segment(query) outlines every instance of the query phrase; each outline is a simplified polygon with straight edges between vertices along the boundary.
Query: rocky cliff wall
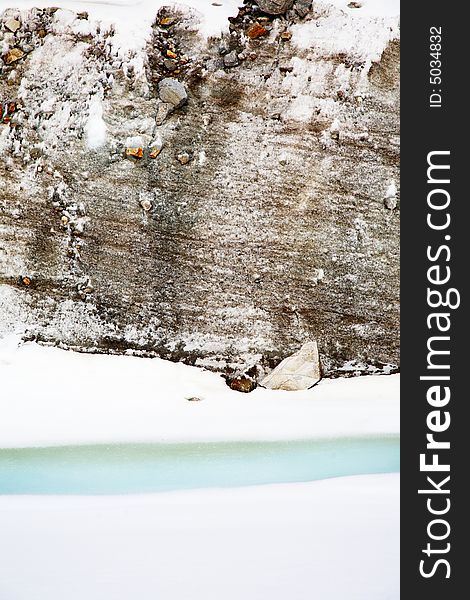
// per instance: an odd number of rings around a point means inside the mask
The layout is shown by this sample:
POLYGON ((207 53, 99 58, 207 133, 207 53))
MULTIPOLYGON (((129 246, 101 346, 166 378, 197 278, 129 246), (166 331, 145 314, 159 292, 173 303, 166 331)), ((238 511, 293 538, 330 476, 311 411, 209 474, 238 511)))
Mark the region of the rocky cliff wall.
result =
POLYGON ((286 14, 274 16, 261 12, 255 3, 247 0, 219 37, 201 36, 197 11, 163 7, 156 16, 144 47, 120 49, 115 29, 94 21, 91 16, 58 9, 7 10, 1 15, 0 118, 0 318, 2 331, 22 331, 38 340, 91 351, 154 354, 228 372, 258 365, 259 372, 266 371, 309 339, 317 339, 325 374, 394 370, 398 364, 399 327, 399 66, 398 22, 392 15, 362 15, 357 3, 298 2, 286 14), (170 77, 181 82, 188 96, 179 108, 159 91, 159 82, 170 77))

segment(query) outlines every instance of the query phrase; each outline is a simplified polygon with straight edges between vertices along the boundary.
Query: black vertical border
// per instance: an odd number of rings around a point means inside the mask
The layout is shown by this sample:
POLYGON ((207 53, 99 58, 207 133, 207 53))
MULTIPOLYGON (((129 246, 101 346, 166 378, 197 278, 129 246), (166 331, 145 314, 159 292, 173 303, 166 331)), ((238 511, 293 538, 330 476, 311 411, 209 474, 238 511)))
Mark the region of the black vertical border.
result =
POLYGON ((465 164, 470 151, 466 147, 470 103, 468 97, 470 68, 468 46, 470 35, 465 14, 466 4, 428 0, 424 2, 401 2, 401 328, 401 431, 401 598, 405 600, 461 599, 469 594, 467 580, 470 576, 469 551, 467 547, 468 518, 464 514, 470 498, 467 494, 467 461, 470 457, 470 424, 467 407, 470 401, 466 379, 470 369, 470 349, 466 341, 470 328, 466 311, 470 273, 470 237, 469 218, 470 194, 464 183, 469 168, 465 164), (426 324, 427 313, 431 312, 426 303, 428 262, 426 255, 427 244, 439 245, 445 233, 430 230, 426 225, 428 184, 426 176, 428 151, 450 150, 450 172, 451 214, 450 239, 451 257, 451 287, 458 288, 461 294, 461 306, 456 310, 449 310, 452 319, 450 349, 451 400, 447 408, 451 414, 451 427, 441 438, 451 440, 451 449, 447 451, 451 464, 450 496, 451 508, 446 517, 451 527, 449 554, 440 556, 449 560, 451 567, 450 579, 445 579, 445 568, 439 568, 433 577, 426 579, 419 574, 419 563, 425 556, 422 551, 429 540, 426 529, 432 517, 426 509, 426 497, 417 493, 426 483, 426 474, 419 471, 419 455, 426 450, 426 416, 431 409, 425 399, 429 383, 420 381, 419 376, 425 374, 427 353, 426 343, 430 333, 426 324), (442 85, 430 85, 430 27, 442 27, 442 85), (429 97, 433 87, 442 89, 442 108, 429 108, 429 97))

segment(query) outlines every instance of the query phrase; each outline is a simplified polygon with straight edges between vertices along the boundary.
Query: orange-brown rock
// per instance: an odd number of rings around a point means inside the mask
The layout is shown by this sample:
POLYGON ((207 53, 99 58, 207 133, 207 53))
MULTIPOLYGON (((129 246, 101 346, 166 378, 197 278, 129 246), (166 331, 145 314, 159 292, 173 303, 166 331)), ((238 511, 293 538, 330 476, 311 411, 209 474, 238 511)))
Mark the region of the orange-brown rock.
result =
POLYGON ((19 60, 24 57, 25 53, 19 48, 15 47, 8 51, 3 57, 4 62, 7 66, 19 60))
POLYGON ((247 34, 250 39, 256 39, 264 35, 269 31, 259 23, 255 23, 247 29, 247 34))
POLYGON ((130 147, 125 150, 126 156, 135 158, 139 159, 143 158, 144 153, 142 147, 130 147))

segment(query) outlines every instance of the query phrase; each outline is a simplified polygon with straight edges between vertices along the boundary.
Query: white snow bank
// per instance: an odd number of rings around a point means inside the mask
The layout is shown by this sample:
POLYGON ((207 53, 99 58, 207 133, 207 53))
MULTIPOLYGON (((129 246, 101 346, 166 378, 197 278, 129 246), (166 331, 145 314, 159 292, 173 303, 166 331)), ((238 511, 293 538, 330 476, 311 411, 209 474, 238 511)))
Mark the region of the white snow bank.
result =
POLYGON ((356 16, 363 17, 373 16, 384 17, 394 17, 400 15, 400 0, 359 0, 355 3, 361 6, 358 8, 351 8, 347 6, 351 4, 351 0, 326 0, 325 3, 333 5, 356 16))
MULTIPOLYGON (((199 20, 198 30, 203 37, 217 36, 228 31, 228 17, 237 15, 238 7, 243 5, 243 0, 219 0, 215 2, 208 0, 182 0, 178 2, 166 0, 6 0, 5 8, 29 9, 33 7, 43 8, 53 5, 63 9, 79 12, 87 11, 92 20, 100 21, 105 28, 114 25, 116 33, 115 44, 122 50, 141 49, 149 38, 150 28, 157 12, 161 6, 175 6, 184 11, 191 11, 199 20)), ((332 47, 338 52, 356 45, 364 51, 372 51, 383 44, 383 39, 391 28, 396 32, 400 7, 399 0, 362 0, 360 8, 348 8, 349 0, 324 0, 315 3, 315 11, 327 10, 333 7, 340 10, 333 10, 331 16, 326 19, 308 21, 293 27, 293 42, 300 47, 309 47, 313 45, 332 47), (375 23, 378 27, 378 36, 376 31, 370 31, 375 23), (365 44, 361 42, 364 33, 367 40, 365 44)), ((63 13, 59 20, 73 28, 91 27, 84 20, 74 23, 63 13)))
POLYGON ((399 37, 399 0, 368 0, 361 2, 361 8, 348 8, 349 1, 341 0, 331 0, 327 2, 314 3, 318 18, 301 22, 292 26, 292 42, 300 49, 312 49, 320 56, 327 56, 345 54, 358 62, 364 62, 366 73, 372 61, 378 60, 389 41, 399 37))
POLYGON ((218 36, 223 32, 228 31, 228 16, 236 16, 238 9, 238 5, 243 3, 242 0, 218 0, 216 7, 210 0, 183 0, 179 3, 167 0, 6 0, 4 8, 17 8, 23 10, 35 7, 41 8, 53 6, 77 12, 88 12, 90 19, 100 21, 107 29, 111 24, 115 26, 117 44, 122 50, 141 49, 150 36, 150 28, 160 7, 165 6, 175 6, 182 10, 189 9, 195 12, 200 21, 198 30, 203 37, 218 36))
POLYGON ((287 392, 258 389, 248 395, 232 391, 219 375, 181 364, 162 360, 120 356, 82 354, 29 343, 18 348, 11 336, 0 343, 0 376, 2 391, 0 402, 0 447, 13 447, 86 443, 129 442, 168 442, 240 440, 276 440, 382 434, 397 434, 399 430, 399 376, 374 376, 346 379, 324 380, 313 389, 303 392, 287 392), (204 399, 199 402, 186 400, 194 396, 204 399))
POLYGON ((166 493, 146 496, 110 497, 0 497, 0 597, 6 599, 33 600, 129 600, 152 598, 171 600, 287 600, 399 600, 399 478, 396 474, 342 478, 305 484, 276 485, 247 488, 166 493))

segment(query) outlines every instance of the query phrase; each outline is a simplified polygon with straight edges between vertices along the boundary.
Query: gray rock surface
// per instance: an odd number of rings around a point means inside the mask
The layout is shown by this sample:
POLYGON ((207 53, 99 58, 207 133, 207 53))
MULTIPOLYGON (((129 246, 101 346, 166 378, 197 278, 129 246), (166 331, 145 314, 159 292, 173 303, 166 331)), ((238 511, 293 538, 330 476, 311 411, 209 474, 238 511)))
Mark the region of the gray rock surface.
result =
POLYGON ((187 102, 188 96, 184 84, 175 79, 169 78, 163 78, 158 85, 158 91, 160 99, 165 103, 171 104, 174 108, 178 108, 187 102))
POLYGON ((285 13, 293 4, 294 0, 255 0, 262 11, 272 15, 279 15, 285 13))
MULTIPOLYGON (((315 4, 315 14, 290 19, 291 40, 280 39, 286 20, 273 18, 270 34, 250 41, 244 33, 256 21, 247 5, 244 16, 231 22, 230 49, 247 56, 237 67, 209 69, 219 58, 219 40, 203 42, 194 19, 181 14, 163 33, 156 24, 143 57, 127 57, 111 52, 112 33, 80 34, 83 23, 67 33, 56 9, 23 11, 20 27, 14 35, 0 26, 0 43, 6 52, 18 47, 23 53, 13 63, 0 62, 0 332, 21 331, 42 342, 91 351, 153 355, 203 366, 229 374, 259 365, 260 377, 298 349, 305 339, 317 339, 325 375, 390 371, 399 361, 399 205, 391 211, 383 204, 391 181, 399 181, 399 47, 394 23, 375 20, 358 30, 347 13, 329 5, 315 4), (188 93, 191 100, 156 123, 163 88, 176 106, 188 93), (170 39, 182 84, 161 82, 169 77, 164 63, 170 39), (159 137, 163 143, 161 153, 151 158, 152 142, 159 137), (192 158, 184 165, 176 157, 184 151, 192 158), (341 26, 341 39, 335 40, 334 31, 341 26), (129 147, 136 152, 126 159, 129 147)), ((0 19, 9 20, 16 14, 7 10, 0 19)))
POLYGON ((297 352, 283 360, 276 368, 261 381, 261 386, 275 390, 295 391, 308 389, 317 383, 321 377, 321 369, 317 343, 314 341, 305 343, 297 352))
POLYGON ((227 68, 238 66, 239 62, 237 54, 235 50, 233 50, 224 56, 224 64, 227 68))

